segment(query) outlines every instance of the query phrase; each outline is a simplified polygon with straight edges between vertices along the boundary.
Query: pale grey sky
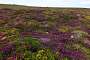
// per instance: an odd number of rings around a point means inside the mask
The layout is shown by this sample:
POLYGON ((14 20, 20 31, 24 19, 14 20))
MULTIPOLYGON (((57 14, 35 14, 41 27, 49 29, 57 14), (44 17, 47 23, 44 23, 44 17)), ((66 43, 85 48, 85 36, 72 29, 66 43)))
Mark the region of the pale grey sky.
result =
POLYGON ((0 4, 15 4, 22 5, 33 6, 46 7, 81 7, 82 9, 82 7, 86 8, 90 8, 90 0, 0 0, 0 4))

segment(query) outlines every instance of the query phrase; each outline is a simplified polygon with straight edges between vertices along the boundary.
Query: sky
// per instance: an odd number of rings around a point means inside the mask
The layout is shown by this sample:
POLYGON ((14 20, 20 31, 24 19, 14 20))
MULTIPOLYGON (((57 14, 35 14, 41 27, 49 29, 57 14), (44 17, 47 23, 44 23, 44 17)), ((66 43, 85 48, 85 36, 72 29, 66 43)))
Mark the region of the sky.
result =
POLYGON ((0 0, 0 4, 13 4, 22 5, 31 6, 44 7, 75 7, 86 8, 90 8, 90 0, 0 0))

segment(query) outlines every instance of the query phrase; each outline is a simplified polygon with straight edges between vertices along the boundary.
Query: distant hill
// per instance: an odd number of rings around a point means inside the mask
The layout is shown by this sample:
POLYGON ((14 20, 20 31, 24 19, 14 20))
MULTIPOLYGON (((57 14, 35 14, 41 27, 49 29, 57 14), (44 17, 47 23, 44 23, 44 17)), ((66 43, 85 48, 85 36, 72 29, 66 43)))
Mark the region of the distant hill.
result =
MULTIPOLYGON (((37 7, 37 6, 25 6, 25 5, 16 5, 16 4, 0 4, 0 8, 13 8, 13 9, 28 9, 28 8, 41 8, 41 7, 37 7)), ((64 8, 65 9, 65 8, 74 8, 74 9, 77 8, 80 9, 79 7, 44 7, 44 8, 64 8)), ((84 9, 86 9, 85 7, 84 9)), ((42 7, 43 8, 43 7, 42 7)), ((89 9, 89 8, 88 9, 89 9)))

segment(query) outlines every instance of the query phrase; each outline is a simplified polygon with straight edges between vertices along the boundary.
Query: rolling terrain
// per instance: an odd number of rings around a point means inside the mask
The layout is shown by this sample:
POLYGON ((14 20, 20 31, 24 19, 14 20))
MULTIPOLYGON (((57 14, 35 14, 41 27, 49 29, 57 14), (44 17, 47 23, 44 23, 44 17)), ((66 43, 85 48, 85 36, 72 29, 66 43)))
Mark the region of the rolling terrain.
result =
POLYGON ((68 8, 44 7, 34 7, 14 5, 8 5, 0 4, 0 60, 90 60, 90 9, 84 8, 68 8))

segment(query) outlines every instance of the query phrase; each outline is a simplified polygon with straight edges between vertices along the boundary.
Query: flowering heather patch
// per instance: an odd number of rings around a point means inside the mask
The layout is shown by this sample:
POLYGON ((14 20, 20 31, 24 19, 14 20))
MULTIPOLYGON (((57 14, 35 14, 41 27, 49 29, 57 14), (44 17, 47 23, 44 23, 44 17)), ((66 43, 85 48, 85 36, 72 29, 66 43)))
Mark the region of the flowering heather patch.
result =
POLYGON ((62 8, 64 9, 56 8, 48 8, 26 7, 29 9, 14 9, 10 8, 6 7, 8 8, 0 8, 0 60, 90 60, 90 13, 90 9, 70 9, 62 8))

